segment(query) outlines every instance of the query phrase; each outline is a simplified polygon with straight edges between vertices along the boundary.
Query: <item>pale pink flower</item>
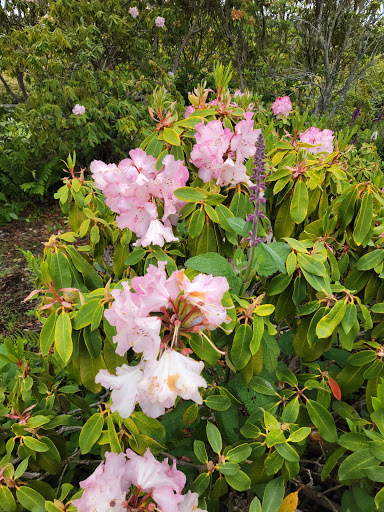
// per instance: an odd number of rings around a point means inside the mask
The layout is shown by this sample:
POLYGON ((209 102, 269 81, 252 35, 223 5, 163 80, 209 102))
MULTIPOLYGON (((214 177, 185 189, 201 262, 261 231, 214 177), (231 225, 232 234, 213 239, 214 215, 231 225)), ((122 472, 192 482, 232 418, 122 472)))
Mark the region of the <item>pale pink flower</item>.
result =
POLYGON ((130 7, 128 11, 130 15, 134 18, 135 18, 139 15, 139 11, 137 7, 130 7))
POLYGON ((168 71, 168 75, 172 78, 176 77, 175 76, 175 75, 172 71, 168 71))
MULTIPOLYGON (((111 325, 116 327, 117 334, 113 337, 113 341, 117 344, 116 353, 122 356, 131 348, 137 353, 143 353, 143 359, 152 359, 156 357, 160 347, 160 338, 161 320, 156 316, 148 316, 149 307, 145 303, 145 297, 132 293, 127 282, 122 282, 123 290, 114 289, 111 293, 115 299, 110 308, 105 311, 104 316, 111 325)), ((160 298, 157 308, 154 302, 154 298, 151 296, 151 307, 158 311, 163 304, 163 300, 160 298)))
POLYGON ((93 474, 85 480, 80 482, 80 486, 85 490, 79 499, 73 501, 73 505, 77 508, 78 512, 123 512, 126 510, 122 505, 130 485, 126 475, 126 467, 127 461, 126 456, 122 453, 117 454, 106 452, 106 461, 101 463, 96 469, 93 474), (115 505, 112 509, 110 505, 112 500, 116 500, 115 505))
POLYGON ((160 16, 158 16, 155 20, 155 25, 158 27, 163 28, 165 24, 165 18, 160 16))
POLYGON ((104 178, 104 174, 106 176, 119 169, 115 164, 106 164, 99 160, 95 160, 90 163, 90 168, 94 182, 96 187, 102 191, 107 186, 107 182, 104 178))
POLYGON ((292 104, 290 99, 288 95, 284 97, 278 97, 278 98, 272 105, 272 111, 275 116, 279 119, 284 118, 282 117, 287 117, 292 109, 292 104))
POLYGON ((170 468, 166 460, 161 463, 156 460, 148 448, 144 456, 140 456, 131 450, 127 449, 126 454, 129 459, 126 465, 126 475, 132 484, 139 488, 146 493, 150 493, 156 503, 158 508, 163 512, 173 512, 177 511, 178 504, 184 499, 180 493, 185 484, 186 478, 182 472, 177 470, 174 463, 173 468, 170 468))
POLYGON ((85 107, 81 105, 77 104, 73 107, 72 112, 75 115, 81 115, 85 113, 85 107))
MULTIPOLYGON (((160 359, 148 362, 144 370, 143 376, 138 385, 138 391, 143 395, 147 396, 151 404, 158 404, 165 408, 172 407, 175 403, 177 395, 186 400, 192 400, 199 404, 202 404, 202 398, 198 390, 199 387, 206 387, 207 384, 205 380, 200 374, 204 367, 203 361, 198 362, 173 350, 165 349, 160 359)), ((145 413, 151 416, 150 411, 145 413)))
POLYGON ((166 224, 162 224, 158 219, 152 219, 144 236, 136 241, 133 245, 137 247, 145 247, 151 245, 157 245, 161 247, 167 242, 178 241, 178 238, 174 236, 170 223, 166 224))
POLYGON ((190 491, 188 491, 187 494, 183 495, 183 501, 179 504, 178 508, 178 512, 207 512, 202 509, 198 507, 198 499, 199 495, 197 493, 193 493, 190 491))
POLYGON ((233 134, 229 128, 224 128, 222 122, 218 120, 210 121, 205 125, 204 120, 195 126, 196 132, 195 136, 197 144, 194 146, 190 156, 191 163, 200 168, 211 163, 223 164, 223 157, 229 148, 230 142, 232 138, 233 134))
POLYGON ((168 279, 165 271, 166 261, 158 261, 158 268, 154 265, 149 265, 144 276, 136 276, 131 281, 131 285, 135 292, 134 297, 140 304, 140 311, 145 315, 159 311, 161 307, 169 307, 171 299, 173 302, 179 293, 178 287, 175 281, 168 279))
POLYGON ((99 371, 95 378, 95 382, 100 384, 107 389, 112 389, 111 397, 112 401, 111 410, 113 412, 117 411, 122 418, 129 418, 133 411, 137 400, 137 385, 143 374, 141 364, 134 367, 123 364, 122 366, 116 368, 116 376, 103 369, 99 371))
POLYGON ((119 200, 115 200, 107 198, 105 202, 113 211, 119 210, 120 214, 116 219, 117 225, 120 229, 128 228, 135 233, 139 237, 144 237, 147 233, 153 220, 157 219, 158 215, 156 205, 152 202, 148 201, 144 202, 140 197, 129 197, 129 200, 122 196, 119 200))
POLYGON ((229 290, 229 286, 225 277, 200 274, 194 277, 192 283, 186 275, 183 270, 177 271, 176 277, 180 291, 183 291, 184 298, 192 305, 198 307, 204 318, 204 322, 209 330, 213 330, 223 323, 228 323, 230 319, 226 312, 226 308, 221 303, 224 293, 229 290))
POLYGON ((253 112, 247 112, 243 115, 245 119, 239 122, 236 126, 234 135, 231 141, 231 150, 236 152, 236 163, 242 163, 244 160, 254 156, 256 148, 256 142, 261 133, 261 129, 254 129, 254 120, 252 120, 253 112))
POLYGON ((193 105, 189 105, 186 110, 185 113, 185 118, 188 118, 196 109, 193 105))
POLYGON ((164 222, 169 218, 170 221, 175 224, 177 223, 178 214, 182 208, 186 203, 176 198, 173 191, 185 186, 189 178, 189 172, 187 168, 180 159, 176 161, 173 155, 166 155, 163 160, 163 167, 154 180, 153 184, 156 196, 163 199, 164 203, 164 214, 162 218, 164 222))
POLYGON ((233 186, 240 183, 244 183, 249 185, 253 184, 249 178, 245 165, 241 163, 236 163, 229 157, 224 163, 220 165, 214 164, 213 169, 218 168, 214 172, 217 182, 216 180, 217 185, 222 186, 232 185, 233 186))
POLYGON ((333 153, 333 145, 334 135, 332 131, 328 129, 321 130, 316 127, 311 127, 304 132, 300 133, 300 141, 308 144, 315 145, 318 147, 309 148, 305 148, 309 153, 316 154, 322 152, 329 153, 333 153))

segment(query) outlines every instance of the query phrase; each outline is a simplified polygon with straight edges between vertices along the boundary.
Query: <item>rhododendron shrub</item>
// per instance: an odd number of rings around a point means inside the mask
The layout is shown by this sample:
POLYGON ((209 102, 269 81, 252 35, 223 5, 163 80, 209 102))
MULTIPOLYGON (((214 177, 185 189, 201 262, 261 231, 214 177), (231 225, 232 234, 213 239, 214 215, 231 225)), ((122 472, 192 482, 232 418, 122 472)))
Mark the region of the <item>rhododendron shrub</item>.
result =
POLYGON ((269 106, 260 105, 250 92, 231 94, 229 69, 217 64, 214 71, 216 91, 199 84, 190 95, 189 115, 161 89, 155 90, 149 111, 154 131, 119 162, 94 161, 89 171, 77 165, 75 153, 68 157, 63 185, 55 195, 67 215, 70 231, 58 233, 45 242, 42 261, 27 253, 29 264, 36 274, 36 286, 28 298, 38 299, 37 314, 42 326, 38 347, 18 341, 2 345, 0 352, 2 378, 0 452, 0 507, 17 512, 19 504, 26 510, 69 511, 215 512, 228 509, 318 512, 322 509, 352 510, 356 502, 367 504, 367 511, 383 511, 382 481, 384 433, 383 325, 384 321, 383 176, 373 164, 365 165, 350 142, 351 135, 314 127, 295 111, 286 119, 276 119, 269 106))

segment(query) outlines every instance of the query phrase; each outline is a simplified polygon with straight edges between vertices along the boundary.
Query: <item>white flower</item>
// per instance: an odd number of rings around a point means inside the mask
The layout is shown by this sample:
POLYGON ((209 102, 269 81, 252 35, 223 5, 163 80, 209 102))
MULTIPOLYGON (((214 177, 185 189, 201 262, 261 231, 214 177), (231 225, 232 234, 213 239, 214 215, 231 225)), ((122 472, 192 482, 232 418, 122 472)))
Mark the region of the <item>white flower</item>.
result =
POLYGON ((179 504, 178 509, 179 512, 206 512, 202 509, 198 508, 198 499, 199 495, 196 493, 192 493, 191 491, 187 491, 189 492, 183 496, 183 501, 179 504))
POLYGON ((139 14, 139 9, 138 11, 137 7, 130 7, 128 11, 130 15, 134 18, 136 18, 139 14))
POLYGON ((160 405, 166 408, 173 406, 178 395, 186 400, 192 400, 199 404, 203 402, 198 387, 206 387, 207 384, 205 380, 200 374, 204 367, 203 361, 198 362, 177 352, 174 350, 166 349, 161 357, 159 361, 148 362, 144 370, 143 376, 138 385, 138 391, 143 395, 147 395, 150 403, 160 405))
POLYGON ((122 418, 129 418, 132 413, 136 403, 137 397, 137 384, 143 374, 141 365, 133 367, 124 364, 120 367, 116 368, 116 376, 111 374, 106 370, 100 370, 95 378, 95 382, 100 384, 108 389, 112 389, 111 397, 113 403, 111 407, 112 412, 118 411, 122 418))

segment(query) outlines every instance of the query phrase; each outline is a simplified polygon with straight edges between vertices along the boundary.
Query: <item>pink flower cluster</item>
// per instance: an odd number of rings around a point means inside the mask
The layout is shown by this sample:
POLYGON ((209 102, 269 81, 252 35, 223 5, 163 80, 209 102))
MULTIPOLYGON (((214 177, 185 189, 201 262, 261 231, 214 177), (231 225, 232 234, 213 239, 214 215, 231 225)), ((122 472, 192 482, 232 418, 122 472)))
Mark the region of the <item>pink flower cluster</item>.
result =
POLYGON ((85 107, 81 105, 77 104, 73 107, 72 112, 75 115, 81 115, 85 113, 85 107))
POLYGON ((300 133, 300 141, 307 144, 316 145, 317 147, 310 148, 306 148, 309 153, 316 154, 321 152, 332 153, 333 151, 333 145, 334 135, 332 131, 328 129, 321 130, 315 127, 312 127, 304 132, 300 133))
POLYGON ((164 156, 162 169, 157 172, 155 167, 156 159, 141 149, 137 148, 129 152, 130 158, 125 159, 118 164, 109 164, 96 160, 91 163, 90 167, 95 184, 106 196, 105 202, 114 212, 118 213, 117 222, 118 227, 122 229, 127 227, 136 234, 139 238, 134 245, 139 246, 157 245, 163 246, 165 242, 178 241, 172 230, 172 225, 177 223, 178 214, 185 203, 177 199, 174 195, 175 190, 186 185, 190 173, 181 160, 176 161, 172 155, 164 156), (165 211, 160 222, 158 218, 157 204, 161 200, 165 211))
POLYGON ((255 153, 255 144, 261 132, 259 129, 254 129, 253 112, 246 112, 243 120, 236 125, 235 132, 233 132, 228 128, 224 128, 223 123, 219 120, 210 121, 205 125, 204 120, 195 126, 197 132, 195 136, 196 142, 192 150, 190 157, 190 161, 199 169, 198 176, 205 182, 215 179, 218 185, 222 186, 233 185, 240 183, 250 183, 244 163, 245 159, 253 157, 255 153))
POLYGON ((181 493, 186 481, 185 474, 177 469, 175 460, 170 468, 167 458, 160 462, 154 458, 148 448, 143 457, 129 449, 124 453, 105 453, 106 460, 99 465, 91 476, 79 484, 85 490, 80 498, 73 501, 73 505, 77 507, 78 512, 123 512, 127 510, 136 510, 149 511, 160 510, 164 512, 204 512, 197 508, 198 494, 189 492, 183 496, 181 493), (131 492, 132 486, 136 488, 137 492, 131 492))
POLYGON ((290 99, 288 95, 284 97, 278 97, 278 98, 272 105, 272 111, 275 116, 279 119, 284 118, 282 117, 287 117, 292 109, 292 104, 290 99))
POLYGON ((206 329, 213 330, 223 323, 230 320, 221 301, 224 294, 229 288, 227 280, 223 277, 199 274, 191 282, 182 270, 175 271, 168 279, 165 272, 165 262, 159 261, 157 266, 149 265, 146 275, 142 277, 134 277, 131 282, 132 290, 126 281, 122 283, 123 289, 115 289, 111 293, 115 299, 110 309, 105 311, 105 317, 111 325, 116 326, 117 333, 113 341, 117 343, 116 353, 123 356, 131 347, 134 352, 143 354, 140 363, 135 366, 124 365, 116 369, 116 375, 112 375, 106 370, 100 370, 95 381, 112 390, 112 411, 118 411, 123 418, 129 418, 137 401, 144 413, 152 417, 157 417, 165 413, 165 409, 174 406, 177 396, 202 404, 202 399, 198 389, 206 386, 206 380, 200 375, 205 363, 197 361, 175 350, 179 341, 184 352, 185 348, 179 337, 186 333, 206 329), (162 340, 160 334, 163 324, 169 332, 162 340), (170 348, 166 345, 170 341, 170 348))

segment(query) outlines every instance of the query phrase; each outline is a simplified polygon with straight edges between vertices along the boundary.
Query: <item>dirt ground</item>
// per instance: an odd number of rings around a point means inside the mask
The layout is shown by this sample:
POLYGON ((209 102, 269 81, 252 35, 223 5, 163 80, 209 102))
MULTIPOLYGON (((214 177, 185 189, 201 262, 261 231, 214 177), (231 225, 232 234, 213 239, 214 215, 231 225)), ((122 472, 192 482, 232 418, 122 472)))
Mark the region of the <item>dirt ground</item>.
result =
POLYGON ((28 269, 27 263, 20 249, 31 252, 36 256, 42 255, 44 247, 43 243, 47 241, 51 235, 59 230, 67 231, 66 217, 62 213, 57 201, 53 199, 37 204, 33 207, 29 207, 19 214, 19 219, 10 223, 0 225, 0 337, 5 337, 21 331, 40 331, 41 325, 35 317, 33 310, 38 301, 21 302, 34 288, 33 275, 28 269))

